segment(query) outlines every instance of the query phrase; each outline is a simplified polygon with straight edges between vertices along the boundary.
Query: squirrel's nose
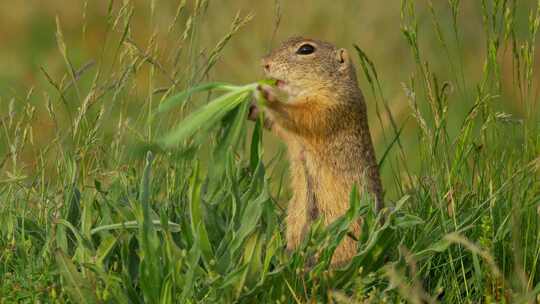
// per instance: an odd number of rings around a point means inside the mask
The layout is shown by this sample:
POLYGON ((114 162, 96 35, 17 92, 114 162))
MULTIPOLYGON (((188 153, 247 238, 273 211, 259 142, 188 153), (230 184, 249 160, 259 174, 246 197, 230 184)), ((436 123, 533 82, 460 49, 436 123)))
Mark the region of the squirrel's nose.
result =
POLYGON ((270 70, 270 64, 268 60, 263 58, 261 61, 261 64, 265 72, 269 72, 270 70))

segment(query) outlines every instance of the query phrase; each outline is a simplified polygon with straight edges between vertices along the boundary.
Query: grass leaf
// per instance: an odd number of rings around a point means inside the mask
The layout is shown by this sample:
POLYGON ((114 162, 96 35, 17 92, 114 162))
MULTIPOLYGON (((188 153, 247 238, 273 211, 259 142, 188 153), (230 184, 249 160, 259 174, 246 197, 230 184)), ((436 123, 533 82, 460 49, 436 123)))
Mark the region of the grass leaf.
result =
POLYGON ((84 304, 98 303, 98 300, 94 292, 90 289, 90 285, 85 281, 81 275, 77 270, 75 266, 71 260, 65 253, 58 249, 55 253, 56 262, 58 266, 61 275, 64 279, 66 284, 65 286, 69 296, 71 300, 75 303, 86 303, 84 304))

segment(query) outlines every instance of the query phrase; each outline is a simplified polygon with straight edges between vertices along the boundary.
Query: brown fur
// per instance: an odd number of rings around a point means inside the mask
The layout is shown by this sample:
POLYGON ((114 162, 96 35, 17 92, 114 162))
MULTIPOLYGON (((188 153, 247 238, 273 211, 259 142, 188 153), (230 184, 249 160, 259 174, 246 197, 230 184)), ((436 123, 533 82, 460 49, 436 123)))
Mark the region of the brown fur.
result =
MULTIPOLYGON (((261 91, 268 101, 265 109, 268 119, 266 125, 288 145, 293 196, 289 204, 286 221, 287 247, 292 250, 298 246, 313 220, 322 216, 326 225, 345 213, 349 207, 349 195, 354 183, 360 191, 367 189, 375 198, 377 211, 382 207, 382 188, 368 125, 365 101, 358 86, 354 68, 346 51, 325 42, 297 37, 288 40, 262 60, 268 77, 284 80, 285 86, 278 89, 268 86, 262 86, 261 91), (297 49, 307 42, 315 47, 315 53, 305 55, 297 54, 297 49)), ((332 266, 340 265, 349 261, 357 253, 356 242, 352 238, 346 237, 336 250, 332 259, 332 266)), ((353 234, 358 238, 360 231, 360 223, 354 223, 351 228, 353 234)))

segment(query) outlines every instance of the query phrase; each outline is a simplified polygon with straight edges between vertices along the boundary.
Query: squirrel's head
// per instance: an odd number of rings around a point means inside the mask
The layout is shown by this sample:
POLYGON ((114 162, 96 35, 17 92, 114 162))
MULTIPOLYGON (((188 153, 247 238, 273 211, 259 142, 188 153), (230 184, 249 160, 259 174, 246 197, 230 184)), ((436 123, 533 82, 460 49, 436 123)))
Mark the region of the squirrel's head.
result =
POLYGON ((314 92, 318 94, 345 94, 351 91, 351 87, 357 88, 357 82, 355 72, 348 53, 345 49, 339 49, 327 42, 299 37, 295 37, 287 40, 262 59, 262 65, 266 76, 278 80, 278 86, 285 87, 289 94, 300 96, 310 95, 314 92))

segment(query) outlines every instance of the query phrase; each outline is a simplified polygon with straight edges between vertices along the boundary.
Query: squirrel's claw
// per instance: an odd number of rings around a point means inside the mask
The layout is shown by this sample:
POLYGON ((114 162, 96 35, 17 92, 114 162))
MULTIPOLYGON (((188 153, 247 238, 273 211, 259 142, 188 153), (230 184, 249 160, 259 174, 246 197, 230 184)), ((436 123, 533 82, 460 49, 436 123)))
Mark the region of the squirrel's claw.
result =
POLYGON ((259 115, 260 111, 256 103, 252 102, 250 105, 248 115, 248 120, 255 121, 257 120, 259 115))

